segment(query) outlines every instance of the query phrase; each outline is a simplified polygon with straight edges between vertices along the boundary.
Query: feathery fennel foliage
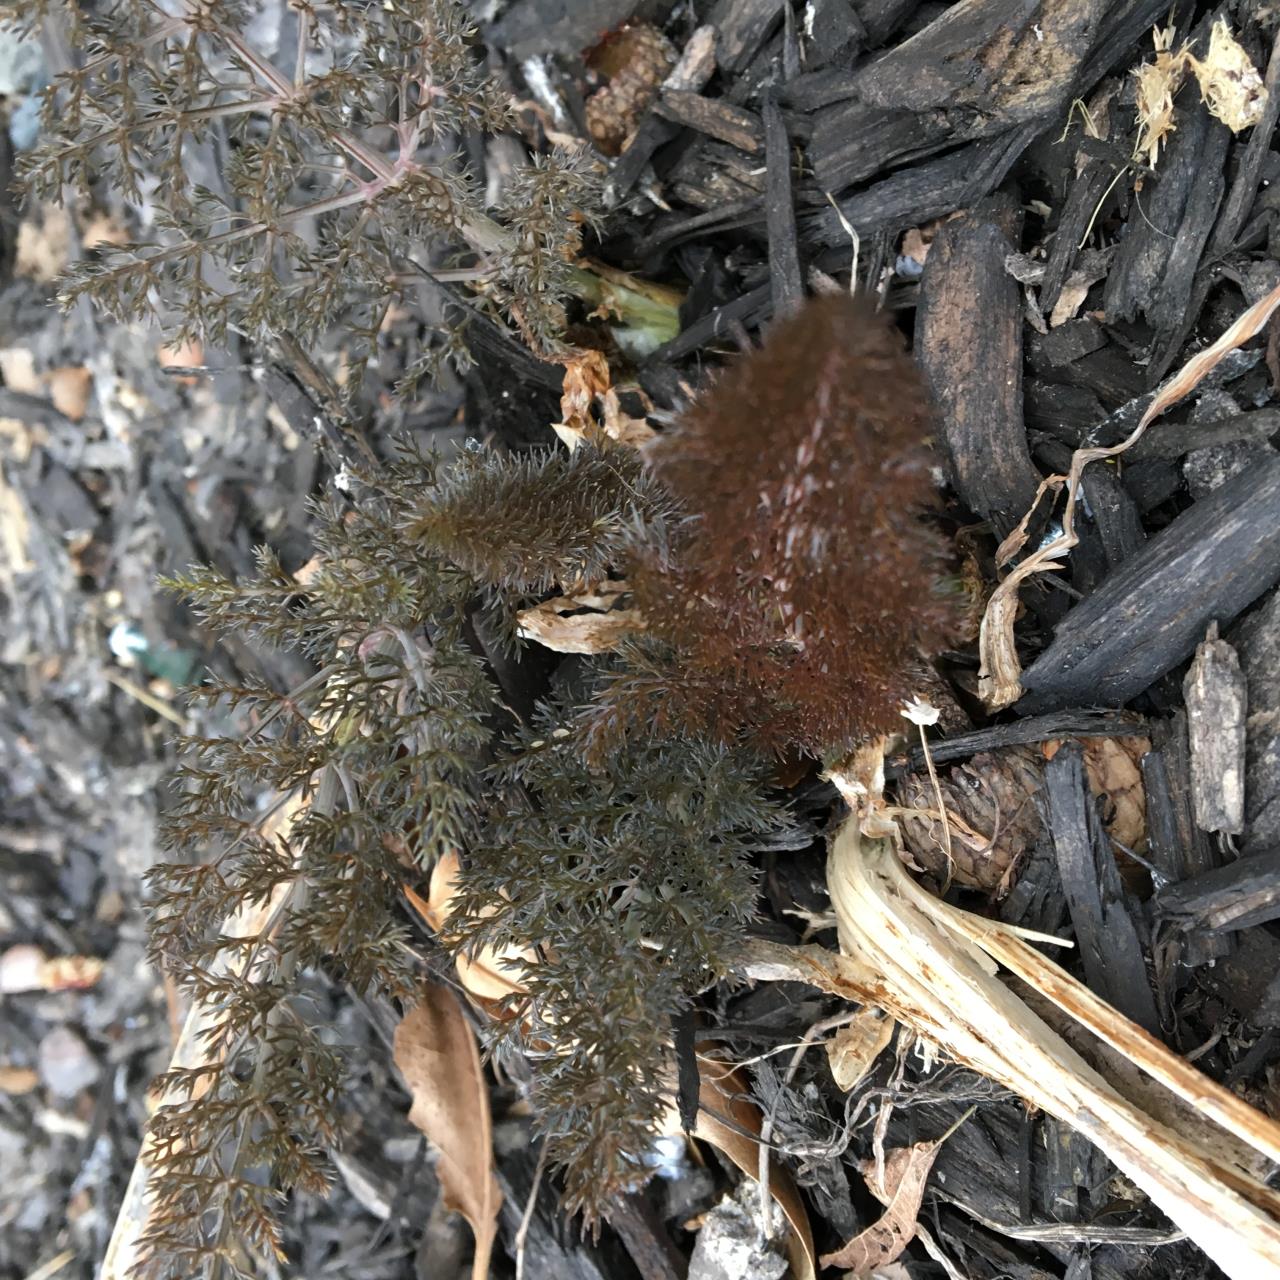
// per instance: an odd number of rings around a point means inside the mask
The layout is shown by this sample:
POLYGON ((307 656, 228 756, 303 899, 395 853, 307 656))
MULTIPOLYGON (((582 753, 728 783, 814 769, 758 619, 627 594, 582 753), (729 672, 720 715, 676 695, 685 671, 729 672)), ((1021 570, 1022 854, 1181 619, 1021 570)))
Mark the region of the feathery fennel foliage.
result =
POLYGON ((412 990, 412 958, 395 900, 412 859, 424 864, 464 842, 478 815, 494 697, 481 663, 461 638, 471 584, 448 564, 400 538, 407 511, 433 470, 429 461, 409 455, 380 475, 378 487, 356 478, 349 503, 334 502, 316 512, 320 567, 303 585, 263 551, 255 579, 238 585, 205 570, 173 580, 215 627, 304 652, 317 673, 291 693, 213 681, 196 693, 235 711, 245 728, 240 736, 188 738, 178 800, 168 818, 167 842, 186 852, 214 851, 206 862, 158 865, 150 874, 153 956, 191 997, 214 1010, 203 1038, 208 1064, 171 1071, 159 1081, 171 1100, 154 1115, 150 1135, 156 1196, 141 1279, 236 1274, 228 1250, 234 1237, 261 1253, 279 1249, 274 1207, 287 1189, 324 1190, 328 1179, 325 1151, 336 1142, 336 1097, 344 1074, 340 1054, 309 1024, 295 988, 301 971, 320 966, 363 988, 405 996, 412 990), (274 907, 266 925, 246 938, 223 932, 235 912, 270 901, 274 907), (297 807, 297 815, 274 831, 258 803, 266 791, 297 807))
POLYGON ((230 329, 266 346, 287 333, 307 346, 336 326, 371 343, 391 305, 409 286, 431 278, 439 253, 452 253, 471 279, 536 347, 555 340, 564 324, 561 304, 596 186, 580 157, 537 157, 517 175, 498 208, 486 212, 483 192, 454 151, 463 131, 498 132, 515 123, 507 97, 473 51, 474 25, 458 0, 344 0, 338 5, 290 4, 291 47, 266 54, 248 29, 256 8, 239 0, 115 0, 100 13, 68 0, 0 0, 0 20, 27 26, 54 11, 83 59, 46 90, 43 143, 21 166, 26 189, 39 198, 59 198, 66 189, 89 194, 97 183, 154 212, 154 241, 108 250, 75 266, 63 287, 64 302, 85 296, 116 319, 158 316, 181 336, 222 343, 230 329))
POLYGON ((583 448, 519 458, 470 449, 447 466, 410 452, 376 476, 353 476, 346 497, 316 507, 316 567, 300 583, 263 551, 255 578, 240 584, 200 569, 172 581, 215 627, 303 652, 317 674, 291 693, 211 682, 198 695, 235 711, 247 727, 241 736, 191 738, 167 837, 176 848, 217 851, 208 862, 159 866, 151 874, 154 955, 192 996, 215 1005, 209 1067, 172 1073, 163 1082, 179 1099, 160 1109, 153 1125, 158 1201, 143 1279, 223 1274, 230 1223, 259 1252, 279 1247, 272 1205, 285 1189, 324 1187, 342 1057, 308 1023, 295 991, 298 973, 313 966, 398 997, 411 990, 412 956, 394 900, 401 885, 450 849, 463 853, 454 948, 494 941, 536 950, 527 999, 500 1031, 531 1057, 538 1115, 573 1207, 598 1215, 615 1192, 642 1179, 647 1144, 671 1101, 670 1018, 726 971, 756 898, 751 851, 787 828, 786 813, 763 793, 760 762, 744 751, 686 733, 609 733, 591 718, 618 660, 595 660, 581 706, 562 701, 497 742, 497 694, 466 621, 482 597, 508 611, 531 591, 604 573, 639 529, 660 540, 675 510, 627 450, 583 448), (270 926, 248 940, 226 937, 222 923, 238 909, 279 896, 270 926), (264 790, 307 801, 287 829, 272 834, 257 803, 264 790))
POLYGON ((461 946, 539 947, 522 976, 528 995, 513 999, 511 1014, 497 1034, 518 1043, 534 1066, 533 1101, 547 1136, 550 1159, 565 1171, 567 1203, 592 1217, 616 1191, 644 1182, 653 1132, 673 1103, 675 1071, 669 1049, 671 1020, 703 989, 723 977, 755 907, 756 879, 751 854, 790 828, 788 815, 765 791, 761 762, 742 751, 680 734, 617 742, 598 764, 587 764, 572 705, 544 705, 535 721, 513 736, 492 774, 496 794, 484 826, 470 847, 457 898, 463 923, 453 942, 461 946))

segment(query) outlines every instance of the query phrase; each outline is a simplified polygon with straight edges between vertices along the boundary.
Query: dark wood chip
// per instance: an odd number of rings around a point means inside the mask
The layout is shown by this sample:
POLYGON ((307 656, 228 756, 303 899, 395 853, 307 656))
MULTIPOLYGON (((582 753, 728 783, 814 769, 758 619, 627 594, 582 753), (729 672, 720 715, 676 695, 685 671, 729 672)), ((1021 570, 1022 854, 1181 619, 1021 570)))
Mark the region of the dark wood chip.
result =
POLYGON ((1159 1034, 1159 1022, 1138 936, 1115 861, 1085 778, 1082 747, 1075 743, 1064 743, 1045 768, 1045 782, 1051 834, 1081 962, 1090 988, 1151 1033, 1159 1034))
POLYGON ((1006 201, 972 210, 941 228, 930 250, 923 279, 916 326, 916 354, 937 409, 950 470, 960 498, 969 509, 994 522, 1001 533, 1007 532, 1033 503, 1040 478, 1028 454, 1022 411, 1022 310, 1018 286, 1003 266, 1018 219, 1006 201), (971 322, 979 314, 981 325, 971 322))
POLYGON ((770 93, 765 100, 763 112, 767 169, 766 212, 768 232, 770 276, 774 313, 780 316, 797 308, 804 299, 804 291, 796 233, 796 220, 792 200, 791 151, 781 110, 770 93))
POLYGON ((764 130, 759 116, 755 113, 728 103, 721 99, 707 97, 696 93, 677 90, 665 90, 655 110, 660 116, 727 143, 751 154, 761 151, 764 144, 764 130))
POLYGON ((1068 704, 1123 705, 1192 653, 1210 619, 1231 620, 1280 578, 1280 462, 1239 475, 1188 509, 1135 553, 1088 598, 1069 612, 1050 645, 1024 673, 1019 711, 1030 713, 1068 704))
POLYGON ((1280 847, 1241 857, 1226 865, 1167 888, 1158 895, 1158 908, 1162 917, 1184 929, 1236 930, 1280 918, 1280 847))

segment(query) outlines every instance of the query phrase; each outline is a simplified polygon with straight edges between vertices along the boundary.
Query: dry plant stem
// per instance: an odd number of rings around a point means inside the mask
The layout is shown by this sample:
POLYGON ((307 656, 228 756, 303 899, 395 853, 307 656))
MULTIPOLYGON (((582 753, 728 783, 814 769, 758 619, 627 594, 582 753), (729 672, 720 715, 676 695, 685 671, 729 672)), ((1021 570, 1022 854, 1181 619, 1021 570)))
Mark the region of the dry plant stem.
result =
POLYGON ((924 724, 920 722, 917 726, 920 734, 921 746, 935 798, 937 802, 948 875, 942 889, 943 896, 949 890, 954 872, 954 858, 950 826, 945 804, 934 762, 930 751, 924 724))
POLYGON ((834 840, 827 875, 839 925, 842 956, 811 948, 754 947, 749 967, 753 976, 800 979, 851 1000, 875 1003, 960 1061, 1008 1087, 1088 1137, 1230 1276, 1248 1280, 1280 1270, 1280 1195, 1222 1157, 1220 1145, 1200 1145, 1163 1124, 1123 1096, 999 979, 993 954, 1163 1084, 1269 1159, 1280 1153, 1280 1127, 1200 1075, 1006 930, 935 901, 917 887, 901 866, 890 841, 865 839, 851 820, 834 840))
POLYGON ((516 1280, 523 1280, 526 1252, 527 1239, 546 1166, 546 1147, 545 1142, 540 1148, 531 1189, 514 1239, 515 1269, 516 1280))
MULTIPOLYGON (((1082 470, 1091 462, 1121 455, 1140 439, 1152 421, 1190 393, 1225 355, 1259 333, 1280 304, 1280 285, 1246 310, 1217 341, 1194 357, 1160 389, 1128 438, 1116 446, 1078 449, 1073 455, 1068 475, 1050 477, 1042 483, 1032 507, 1032 513, 1046 492, 1066 487, 1061 534, 1026 558, 999 584, 989 601, 980 628, 979 692, 989 708, 996 710, 1012 704, 1021 694, 1021 669, 1014 644, 1013 629, 1018 607, 1018 588, 1028 577, 1054 568, 1078 542, 1073 523, 1082 470)), ((1006 563, 1022 548, 1031 511, 1001 546, 997 554, 998 563, 1006 563)))

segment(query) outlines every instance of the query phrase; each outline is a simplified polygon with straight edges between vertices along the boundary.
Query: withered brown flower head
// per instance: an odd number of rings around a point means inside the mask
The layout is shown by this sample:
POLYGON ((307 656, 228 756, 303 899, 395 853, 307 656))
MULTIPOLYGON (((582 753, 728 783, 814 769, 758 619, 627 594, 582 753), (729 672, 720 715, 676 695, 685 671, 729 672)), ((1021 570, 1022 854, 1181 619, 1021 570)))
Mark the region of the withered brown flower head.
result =
POLYGON ((779 735, 814 750, 845 745, 900 726, 899 705, 913 690, 912 671, 943 647, 956 626, 956 600, 938 582, 946 560, 946 542, 926 517, 937 501, 929 449, 930 415, 922 382, 897 330, 865 300, 832 295, 815 300, 774 326, 761 350, 741 359, 712 384, 672 430, 651 446, 650 464, 695 518, 685 539, 661 565, 651 560, 636 571, 641 602, 652 623, 701 675, 712 676, 734 708, 727 720, 746 720, 776 746, 779 735))

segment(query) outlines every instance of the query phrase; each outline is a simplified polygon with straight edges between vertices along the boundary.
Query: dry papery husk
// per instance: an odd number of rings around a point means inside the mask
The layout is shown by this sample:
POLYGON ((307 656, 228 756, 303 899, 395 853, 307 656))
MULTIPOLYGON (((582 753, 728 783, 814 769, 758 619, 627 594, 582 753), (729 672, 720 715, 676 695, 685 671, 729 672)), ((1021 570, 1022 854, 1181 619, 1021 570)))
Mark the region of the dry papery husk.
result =
MULTIPOLYGON (((1004 897, 1016 882, 1023 861, 1045 832, 1039 795, 1043 781, 1043 766, 1060 744, 1056 740, 1036 746, 1015 746, 995 752, 982 752, 949 769, 939 769, 939 783, 950 831, 950 860, 942 836, 935 792, 927 774, 912 773, 899 787, 900 823, 904 848, 910 864, 942 882, 978 889, 998 899, 1004 897)), ((1140 737, 1100 738, 1083 739, 1085 769, 1092 793, 1101 802, 1103 823, 1109 837, 1128 850, 1141 851, 1146 839, 1145 795, 1138 761, 1150 748, 1149 740, 1140 737)))
POLYGON ((1280 1194, 1265 1186, 1258 1175, 1280 1160, 1280 1126, 1207 1077, 1118 1013, 1027 941, 1060 942, 955 909, 926 893, 905 871, 892 839, 865 837, 855 817, 847 821, 832 842, 827 871, 841 951, 751 943, 746 972, 759 979, 799 980, 854 1002, 875 1004, 960 1063, 977 1070, 1078 1131, 1108 1157, 1230 1276, 1245 1280, 1280 1273, 1280 1194), (1101 1042, 1099 1056, 1114 1064, 1105 1076, 1051 1024, 1060 1019, 1101 1042), (1021 999, 1000 975, 1001 967, 1027 984, 1043 1014, 1021 999))

